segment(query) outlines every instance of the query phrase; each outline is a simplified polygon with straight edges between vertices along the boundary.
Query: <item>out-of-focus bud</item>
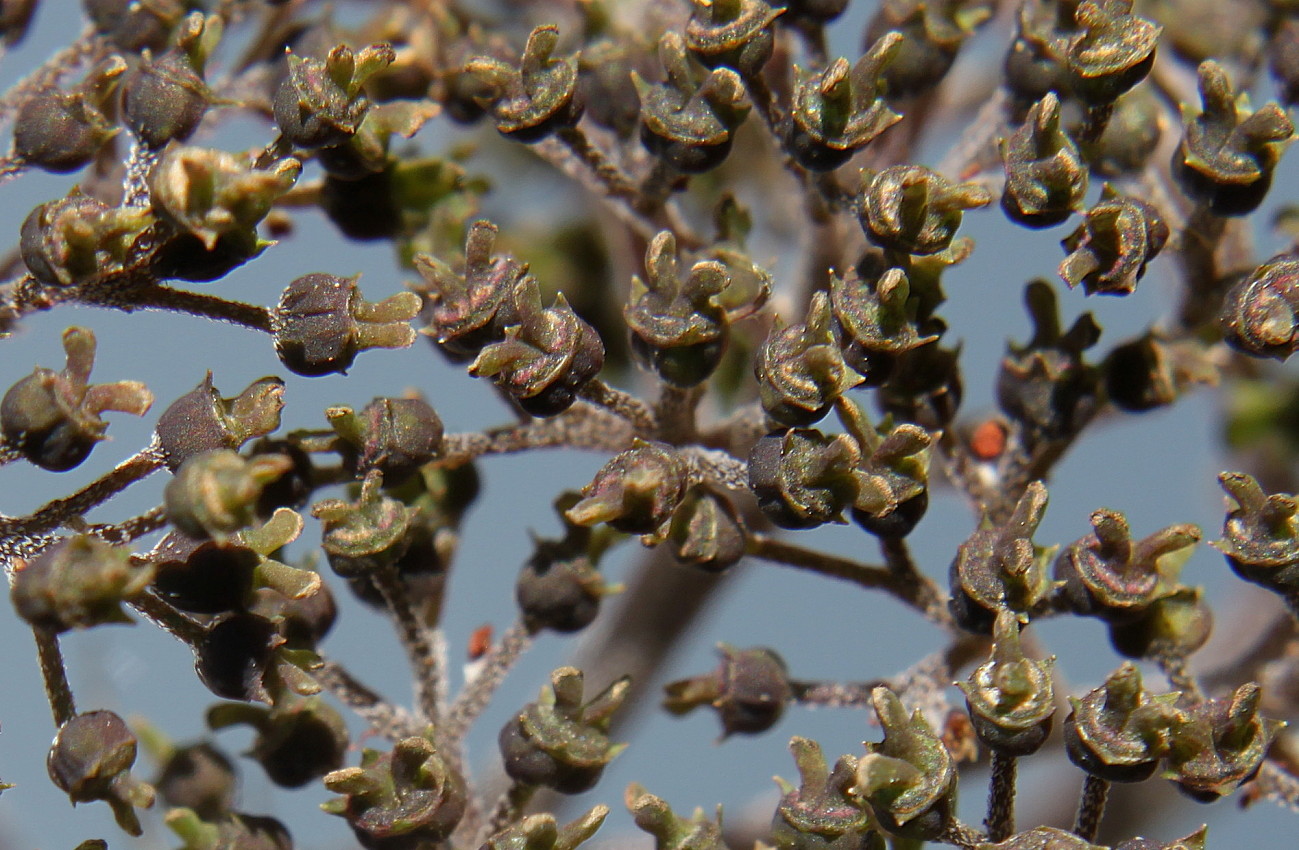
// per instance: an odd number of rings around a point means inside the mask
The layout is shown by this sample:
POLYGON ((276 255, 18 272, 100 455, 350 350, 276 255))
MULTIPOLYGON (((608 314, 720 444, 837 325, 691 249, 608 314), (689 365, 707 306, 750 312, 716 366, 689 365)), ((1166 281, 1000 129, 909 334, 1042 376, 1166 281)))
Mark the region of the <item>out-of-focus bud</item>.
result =
POLYGON ((282 135, 294 146, 306 149, 315 149, 344 143, 357 132, 371 104, 361 90, 367 79, 393 62, 395 55, 391 45, 379 44, 366 47, 356 52, 344 45, 335 46, 325 59, 305 58, 290 53, 288 57, 289 74, 277 91, 274 100, 274 117, 282 135))
POLYGON ((1225 296, 1219 319, 1226 341, 1234 348, 1249 355, 1285 360, 1299 348, 1299 257, 1294 254, 1282 254, 1268 260, 1230 288, 1225 296))
POLYGON ((721 723, 724 737, 734 734, 759 734, 773 727, 780 719, 793 694, 784 661, 775 651, 765 647, 741 649, 720 643, 721 663, 717 669, 707 674, 665 684, 664 708, 674 715, 682 715, 702 706, 708 706, 715 710, 721 723))
POLYGON ((133 836, 141 835, 142 831, 135 809, 152 807, 155 789, 128 773, 138 753, 136 739, 121 717, 110 711, 93 711, 75 716, 62 725, 50 749, 47 764, 50 777, 59 788, 66 792, 73 804, 104 799, 109 804, 120 827, 133 836))
POLYGON ((113 623, 132 623, 121 605, 143 593, 153 578, 154 571, 151 564, 134 562, 128 549, 115 546, 88 535, 79 535, 57 542, 29 561, 18 561, 12 578, 11 599, 19 615, 33 626, 59 632, 113 623))

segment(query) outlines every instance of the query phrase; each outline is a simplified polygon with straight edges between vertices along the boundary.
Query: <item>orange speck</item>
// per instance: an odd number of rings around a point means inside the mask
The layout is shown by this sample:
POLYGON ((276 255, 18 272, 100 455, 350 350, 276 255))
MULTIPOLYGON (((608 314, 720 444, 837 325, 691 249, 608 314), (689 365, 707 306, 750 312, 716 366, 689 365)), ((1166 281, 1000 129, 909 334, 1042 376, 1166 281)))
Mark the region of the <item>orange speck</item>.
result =
POLYGON ((471 661, 478 660, 490 650, 492 645, 493 629, 490 624, 484 624, 478 628, 471 634, 468 645, 468 656, 471 661))
POLYGON ((987 420, 976 427, 970 437, 970 449, 978 460, 988 461, 998 458, 1004 451, 1006 446, 1007 430, 1004 424, 996 420, 987 420))

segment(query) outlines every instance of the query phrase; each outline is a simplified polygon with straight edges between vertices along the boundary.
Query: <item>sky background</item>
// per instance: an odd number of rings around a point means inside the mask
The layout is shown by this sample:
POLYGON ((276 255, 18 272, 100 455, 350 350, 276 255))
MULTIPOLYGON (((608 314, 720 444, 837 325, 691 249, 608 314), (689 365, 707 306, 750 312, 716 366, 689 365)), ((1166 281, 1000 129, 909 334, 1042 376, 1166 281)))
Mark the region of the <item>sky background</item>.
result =
MULTIPOLYGON (((419 389, 453 432, 482 429, 510 419, 488 386, 447 365, 422 339, 408 351, 364 353, 348 376, 307 379, 285 374, 264 334, 190 317, 62 307, 30 318, 11 339, 0 341, 0 387, 7 387, 38 365, 62 368, 61 331, 72 324, 92 328, 100 341, 94 381, 144 380, 158 398, 154 410, 140 420, 110 413, 110 439, 75 471, 53 475, 17 463, 0 469, 0 512, 18 515, 88 482, 147 443, 155 416, 213 369, 215 385, 228 397, 268 373, 287 377, 284 429, 322 426, 324 408, 419 389)), ((663 682, 712 669, 716 643, 774 646, 797 678, 863 680, 895 674, 942 644, 938 630, 887 598, 770 565, 745 562, 724 596, 715 600, 662 673, 663 682)), ((1102 506, 1124 511, 1137 536, 1176 522, 1197 522, 1213 540, 1222 522, 1222 499, 1213 477, 1231 463, 1220 450, 1216 393, 1205 389, 1169 411, 1109 418, 1063 460, 1050 483, 1051 502, 1037 542, 1066 544, 1087 532, 1089 512, 1102 506)), ((771 733, 719 743, 716 717, 705 711, 681 719, 649 711, 625 735, 633 744, 574 805, 608 804, 615 811, 596 841, 614 841, 631 829, 620 800, 629 781, 639 781, 683 811, 724 803, 728 820, 771 811, 776 795, 771 775, 797 776, 785 745, 794 734, 819 739, 829 756, 862 753, 861 741, 880 739, 865 713, 793 707, 771 733)), ((513 621, 513 579, 531 550, 528 529, 550 536, 559 530, 549 503, 558 489, 582 487, 605 459, 598 455, 556 450, 482 461, 483 496, 467 518, 446 616, 446 633, 455 660, 476 626, 491 622, 499 633, 513 621)), ((0 849, 69 850, 86 837, 105 837, 113 848, 168 848, 178 843, 154 812, 147 816, 145 838, 134 844, 113 826, 105 804, 72 807, 44 774, 45 754, 54 730, 44 698, 30 634, 6 605, 0 616, 0 776, 18 786, 0 796, 0 849)), ((949 339, 964 342, 965 419, 993 409, 992 379, 1007 336, 1022 341, 1030 334, 1020 295, 1027 279, 1053 276, 1067 226, 1031 236, 1009 224, 995 207, 966 217, 976 253, 947 277, 949 339)), ((67 635, 64 645, 79 709, 109 708, 127 717, 141 714, 180 742, 205 735, 203 712, 215 699, 194 679, 190 651, 149 626, 67 635)), ((306 272, 362 273, 361 290, 372 301, 397 291, 411 275, 397 269, 390 246, 343 241, 320 214, 303 212, 294 236, 206 291, 272 305, 287 282, 306 272)), ((1230 800, 1206 809, 1171 792, 1157 794, 1150 837, 1169 842, 1211 819, 1210 846, 1288 847, 1296 816, 1267 803, 1243 814, 1230 800)), ((322 648, 397 702, 410 704, 410 682, 401 653, 384 618, 359 606, 334 582, 343 615, 322 648)), ((253 762, 242 761, 242 809, 284 819, 300 847, 333 850, 356 846, 343 821, 313 811, 329 794, 318 784, 292 793, 271 787, 253 762)), ((469 739, 471 764, 492 764, 497 730, 538 688, 574 647, 574 639, 543 636, 509 679, 469 739)), ((1091 309, 1105 330, 1100 349, 1141 331, 1170 299, 1171 281, 1159 262, 1136 294, 1127 299, 1089 299, 1060 287, 1064 321, 1091 309)), ((1076 694, 1093 687, 1119 663, 1099 622, 1061 619, 1037 626, 1076 694)), ((1241 621, 1262 621, 1276 603, 1231 577, 1220 556, 1202 544, 1185 569, 1184 581, 1208 586, 1222 636, 1241 621)), ((950 489, 940 489, 910 544, 924 571, 943 581, 954 551, 978 521, 950 489)), ((74 0, 44 0, 29 39, 0 62, 0 82, 8 86, 81 28, 74 0)), ((483 211, 504 228, 541 226, 572 209, 572 196, 553 195, 551 187, 500 182, 483 211)), ((1075 799, 1081 778, 1058 750, 1023 764, 1021 824, 1032 825, 1033 812, 1060 798, 1075 799)), ((32 173, 4 186, 0 231, 15 236, 34 204, 64 195, 75 179, 32 173)), ((873 539, 849 525, 801 533, 794 539, 866 561, 879 560, 873 539)), ((165 476, 159 475, 133 488, 93 518, 120 519, 158 503, 165 476)), ((269 137, 264 127, 236 119, 198 142, 233 150, 262 145, 269 137)), ((836 26, 833 49, 854 59, 872 3, 858 2, 836 26)), ((961 812, 967 822, 980 823, 986 782, 973 772, 963 786, 961 812)), ((785 282, 797 274, 798 260, 753 244, 754 255, 785 282)), ((628 576, 634 542, 606 561, 610 581, 628 576)), ((236 729, 215 737, 230 754, 248 748, 251 734, 236 729)), ((1284 166, 1269 206, 1280 202, 1297 177, 1292 164, 1284 166)), ((450 136, 434 125, 415 140, 435 152, 450 136)), ((1006 35, 990 32, 976 49, 1001 51, 1006 35)), ((1260 258, 1284 246, 1261 233, 1260 258)), ((938 144, 920 160, 935 164, 944 150, 938 144)), ((138 770, 147 778, 154 768, 142 757, 138 770)), ((649 847, 649 836, 635 834, 635 846, 649 847)))

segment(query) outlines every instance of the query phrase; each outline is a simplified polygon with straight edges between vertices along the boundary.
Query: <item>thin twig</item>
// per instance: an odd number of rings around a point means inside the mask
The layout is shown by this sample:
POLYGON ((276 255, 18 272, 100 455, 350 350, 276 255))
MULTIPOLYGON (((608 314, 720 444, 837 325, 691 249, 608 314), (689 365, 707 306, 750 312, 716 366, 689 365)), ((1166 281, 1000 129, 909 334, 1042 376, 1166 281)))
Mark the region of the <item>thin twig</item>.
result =
POLYGON ((1094 842, 1104 813, 1110 785, 1107 780, 1089 774, 1085 777, 1073 832, 1085 841, 1094 842))
POLYGON ((268 333, 272 331, 272 313, 265 307, 226 299, 203 293, 199 293, 156 284, 148 284, 110 293, 100 288, 87 291, 78 301, 88 305, 109 307, 130 312, 137 309, 146 309, 179 312, 230 323, 268 333))
POLYGON ((1014 809, 1017 768, 1017 757, 994 750, 992 757, 987 816, 985 822, 989 835, 989 841, 996 843, 1009 838, 1014 832, 1014 809))
POLYGON ((638 434, 647 437, 654 434, 657 429, 655 413, 639 398, 609 385, 597 378, 590 381, 581 390, 581 396, 588 401, 611 412, 627 421, 638 434))
POLYGON ((420 710, 425 720, 436 727, 439 722, 441 708, 439 696, 441 678, 444 674, 438 662, 438 655, 428 633, 411 604, 395 568, 389 567, 375 572, 370 576, 381 594, 397 628, 398 638, 404 649, 415 677, 416 692, 420 710))
POLYGON ((482 846, 487 839, 517 822, 521 819, 525 808, 537 791, 537 786, 520 784, 516 782, 511 785, 498 801, 475 843, 482 846))
POLYGON ((75 716, 76 712, 74 698, 68 681, 57 634, 54 630, 43 627, 32 627, 38 653, 40 667, 48 700, 56 727, 60 727, 75 716))
POLYGON ((148 620, 190 647, 197 645, 207 632, 202 624, 192 619, 164 600, 150 592, 146 592, 130 600, 129 605, 148 620))
POLYGON ((532 644, 532 634, 522 622, 516 622, 501 635, 500 639, 481 660, 482 666, 477 675, 466 683, 447 712, 439 732, 439 737, 457 747, 470 726, 489 704, 492 697, 515 663, 532 644))
POLYGON ((654 417, 657 423, 657 435, 659 439, 678 445, 696 441, 698 436, 695 412, 702 395, 702 387, 683 388, 662 382, 659 397, 654 407, 654 417))
POLYGON ((421 735, 423 730, 420 724, 403 709, 390 703, 381 696, 356 679, 338 662, 327 659, 311 672, 317 682, 369 724, 376 733, 393 742, 409 737, 421 735))

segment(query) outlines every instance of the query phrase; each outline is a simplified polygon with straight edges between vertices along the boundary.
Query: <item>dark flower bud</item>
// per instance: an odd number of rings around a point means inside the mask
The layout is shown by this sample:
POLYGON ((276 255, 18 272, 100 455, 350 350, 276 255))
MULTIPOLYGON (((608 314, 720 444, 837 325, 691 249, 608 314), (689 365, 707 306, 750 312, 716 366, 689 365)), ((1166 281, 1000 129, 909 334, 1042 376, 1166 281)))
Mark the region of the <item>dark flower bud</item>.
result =
POLYGON ((852 66, 840 57, 822 72, 805 71, 798 66, 794 66, 795 84, 790 124, 785 141, 786 150, 804 167, 814 171, 830 171, 842 165, 879 135, 902 118, 886 104, 882 73, 899 48, 903 37, 891 31, 882 37, 852 66))
POLYGON ((770 433, 757 441, 749 457, 749 483, 761 509, 774 524, 791 530, 811 528, 830 522, 842 522, 842 512, 854 502, 858 488, 855 472, 862 458, 856 442, 846 435, 827 436, 814 429, 792 429, 770 433))
POLYGON ((1034 335, 1026 345, 1008 344, 1008 352, 1002 361, 996 386, 998 405, 1007 416, 1023 425, 1030 440, 1054 440, 1073 434, 1088 421, 1098 405, 1099 371, 1083 360, 1083 352, 1097 342, 1101 331, 1090 313, 1083 313, 1066 333, 1061 331, 1055 291, 1044 280, 1030 282, 1025 291, 1025 303, 1034 326, 1034 335))
POLYGON ((199 743, 172 749, 163 760, 160 772, 154 783, 158 796, 167 806, 189 808, 202 819, 215 820, 231 811, 234 803, 237 777, 234 765, 226 756, 209 743, 199 743))
POLYGON ((515 286, 512 296, 513 312, 517 322, 504 328, 504 339, 485 346, 468 368, 469 375, 493 378, 496 385, 510 394, 524 411, 534 416, 545 417, 557 415, 570 407, 583 387, 599 373, 604 363, 604 346, 596 330, 573 311, 561 292, 552 307, 543 309, 539 287, 535 278, 526 275, 515 286))
POLYGON ((690 52, 703 64, 710 68, 725 66, 732 68, 744 77, 752 77, 758 74, 771 56, 774 46, 774 22, 786 9, 774 7, 763 0, 692 0, 693 9, 685 29, 685 43, 690 52))
POLYGON ((1052 91, 1067 90, 1065 60, 1057 48, 1062 31, 1057 9, 1067 14, 1067 8, 1044 3, 1025 3, 1019 7, 1014 37, 1003 62, 1003 83, 1011 97, 1015 113, 1021 114, 1052 91))
POLYGON ((945 76, 953 64, 963 42, 977 27, 992 15, 986 3, 937 3, 926 0, 884 0, 866 31, 865 44, 872 44, 889 32, 896 31, 904 36, 894 60, 883 70, 889 96, 893 100, 920 95, 934 88, 945 76))
POLYGON ((409 545, 408 533, 412 527, 415 511, 396 500, 386 497, 381 490, 382 474, 374 469, 366 475, 356 502, 350 503, 335 499, 318 502, 312 507, 312 515, 322 521, 323 547, 335 572, 345 578, 391 568, 409 545))
POLYGON ((1154 95, 1143 86, 1125 95, 1116 103, 1100 137, 1088 147, 1087 158, 1093 174, 1112 178, 1136 174, 1144 169, 1159 146, 1165 125, 1163 106, 1154 95))
POLYGON ((1224 298, 1219 320, 1226 341, 1235 349, 1251 356, 1285 360, 1299 348, 1299 257, 1293 254, 1280 254, 1268 260, 1230 288, 1224 298))
POLYGON ((839 397, 864 380, 846 364, 836 337, 829 296, 822 290, 814 294, 804 323, 783 327, 778 321, 774 324, 758 354, 754 367, 762 406, 771 419, 782 425, 800 427, 811 425, 824 417, 839 397))
POLYGON ((894 361, 901 354, 936 340, 936 334, 920 336, 916 314, 920 298, 912 298, 908 275, 900 268, 890 268, 875 280, 864 279, 854 266, 842 277, 832 274, 830 282, 830 300, 836 320, 842 332, 841 345, 846 365, 861 375, 866 386, 877 386, 888 380, 894 361))
POLYGON ((280 477, 289 467, 290 461, 282 455, 264 455, 246 460, 230 449, 216 449, 192 456, 183 463, 165 488, 164 501, 168 520, 178 529, 192 537, 200 539, 211 537, 220 540, 250 525, 254 519, 254 510, 264 485, 280 477))
POLYGON ((214 731, 245 723, 257 730, 250 755, 265 769, 270 780, 281 787, 297 788, 341 767, 349 745, 349 737, 342 715, 318 697, 284 700, 271 708, 245 703, 226 703, 214 706, 207 713, 207 723, 214 731))
POLYGON ((430 304, 426 310, 428 325, 424 332, 432 337, 447 356, 457 362, 472 359, 488 344, 502 338, 504 325, 510 323, 511 299, 517 284, 526 273, 527 267, 508 255, 492 256, 492 250, 499 230, 491 221, 475 221, 467 235, 463 272, 457 272, 441 260, 425 255, 416 255, 415 266, 427 286, 423 293, 430 304))
POLYGON ((856 779, 857 758, 846 755, 837 760, 832 770, 828 768, 821 747, 815 741, 795 736, 789 743, 802 780, 798 787, 776 777, 782 796, 772 820, 772 843, 777 850, 884 850, 883 838, 873 827, 869 812, 858 804, 853 792, 856 779))
POLYGON ((729 68, 715 68, 702 78, 691 67, 684 42, 679 34, 669 31, 659 41, 659 56, 666 78, 664 83, 648 83, 634 70, 631 76, 641 104, 641 140, 650 151, 676 170, 688 173, 701 173, 719 166, 730 152, 734 133, 750 110, 741 76, 729 68))
POLYGON ((134 562, 129 551, 86 534, 60 540, 29 561, 17 561, 12 578, 11 597, 18 614, 33 626, 59 632, 111 623, 132 623, 121 604, 142 594, 154 577, 151 565, 134 562))
POLYGON ((674 556, 678 561, 711 573, 723 572, 741 560, 746 553, 747 531, 740 515, 728 496, 703 487, 695 487, 690 490, 682 504, 675 511, 666 534, 674 556))
POLYGON ((1018 617, 1007 608, 997 613, 993 629, 994 647, 989 661, 974 670, 967 681, 957 685, 966 696, 966 703, 975 733, 986 747, 999 754, 1017 757, 1031 755, 1043 745, 1050 734, 1055 707, 1051 668, 1053 659, 1038 661, 1027 658, 1022 652, 1019 636, 1021 626, 1018 617))
POLYGON ((37 5, 37 0, 4 0, 0 5, 0 39, 6 47, 11 47, 20 43, 26 35, 30 22, 37 5))
POLYGON ((1093 532, 1064 549, 1055 563, 1054 578, 1063 583, 1062 592, 1075 614, 1097 616, 1112 622, 1128 621, 1142 614, 1154 601, 1170 592, 1179 569, 1201 536, 1199 528, 1188 524, 1169 526, 1138 541, 1131 540, 1128 525, 1122 513, 1101 508, 1090 515, 1093 532))
POLYGON ((675 450, 668 445, 636 439, 632 448, 615 456, 598 471, 590 484, 583 488, 581 501, 563 513, 567 520, 581 526, 591 526, 604 522, 627 534, 652 534, 667 521, 683 500, 689 481, 686 465, 675 450))
POLYGON ((104 113, 112 110, 111 102, 127 66, 122 58, 114 56, 97 66, 82 85, 68 93, 52 86, 39 91, 22 102, 15 115, 13 129, 13 155, 15 159, 53 173, 64 173, 78 170, 90 162, 98 152, 117 132, 116 123, 104 113))
POLYGON ((87 329, 72 327, 63 332, 66 366, 61 372, 39 367, 11 387, 0 401, 0 434, 8 445, 18 451, 30 462, 48 471, 64 471, 78 466, 104 437, 107 425, 99 415, 107 410, 142 415, 152 406, 153 396, 141 382, 129 381, 89 385, 96 347, 95 335, 87 329))
POLYGON ((1217 380, 1216 369, 1208 362, 1208 346, 1197 340, 1167 340, 1153 331, 1148 331, 1139 338, 1119 345, 1110 351, 1101 367, 1104 374, 1106 394, 1110 402, 1122 410, 1137 413, 1171 404, 1190 386, 1196 384, 1214 385, 1217 380))
POLYGON ((154 788, 129 774, 137 753, 136 738, 121 718, 113 712, 100 710, 76 715, 61 726, 49 751, 47 766, 50 777, 59 788, 66 792, 73 804, 104 799, 109 804, 120 827, 134 837, 143 834, 134 808, 150 808, 154 801, 154 788))
POLYGON ((656 235, 647 250, 645 262, 647 280, 633 275, 629 305, 624 308, 625 320, 631 331, 632 350, 639 360, 666 382, 679 387, 694 387, 707 379, 720 363, 726 348, 728 317, 719 295, 731 285, 731 276, 722 262, 706 261, 695 263, 684 281, 679 277, 675 239, 669 230, 656 235))
POLYGON ((557 826, 554 816, 546 813, 529 815, 488 838, 480 850, 574 850, 589 839, 599 828, 609 813, 608 806, 597 805, 580 818, 561 828, 557 826))
POLYGON ((286 287, 272 315, 271 321, 276 352, 282 363, 294 373, 306 376, 318 376, 333 373, 345 374, 361 351, 377 348, 395 349, 407 347, 415 340, 415 331, 406 323, 418 315, 419 299, 414 293, 401 292, 374 303, 363 300, 356 282, 360 275, 349 278, 314 272, 297 278, 286 287))
POLYGON ((960 545, 950 570, 952 593, 951 610, 958 624, 971 631, 986 634, 991 632, 996 615, 1003 609, 1027 615, 1056 588, 1048 576, 1047 567, 1055 553, 1055 547, 1045 549, 1034 544, 1032 537, 1043 517, 1047 502, 1046 487, 1039 481, 1030 483, 1018 501, 1011 516, 1004 525, 994 526, 986 517, 982 526, 960 545))
POLYGON ((1125 663, 1108 677, 1104 684, 1081 698, 1069 698, 1073 709, 1063 726, 1067 754, 1072 762, 1090 775, 1112 782, 1141 782, 1151 777, 1168 749, 1174 730, 1186 722, 1186 715, 1174 705, 1181 694, 1175 693, 1153 696, 1143 690, 1140 670, 1130 662, 1125 663))
POLYGON ((552 673, 551 687, 542 689, 538 702, 529 704, 502 728, 498 739, 506 772, 517 783, 550 788, 564 794, 578 794, 595 786, 607 764, 625 748, 626 744, 614 744, 607 738, 612 715, 623 703, 630 685, 626 676, 617 680, 601 693, 583 703, 583 674, 573 667, 562 667, 552 673))
POLYGON ((793 696, 784 661, 775 651, 764 647, 737 649, 726 644, 719 644, 720 664, 714 672, 664 685, 664 708, 674 715, 682 715, 702 706, 708 706, 716 711, 725 737, 735 734, 759 734, 772 728, 780 719, 793 696))
POLYGON ((1299 102, 1299 19, 1287 17, 1274 27, 1276 28, 1268 47, 1269 68, 1280 90, 1280 99, 1284 105, 1289 106, 1299 102))
POLYGON ((1099 293, 1121 295, 1129 294, 1134 291, 1148 264, 1163 248, 1169 237, 1169 229, 1156 209, 1142 201, 1120 195, 1107 185, 1098 204, 1087 211, 1082 225, 1060 243, 1069 253, 1059 268, 1060 275, 1072 289, 1081 283, 1087 295, 1099 293))
POLYGON ((1200 802, 1212 802, 1230 793, 1257 773, 1275 736, 1285 727, 1285 723, 1262 717, 1257 713, 1262 692, 1258 683, 1250 682, 1239 686, 1229 699, 1212 699, 1202 702, 1188 710, 1188 722, 1176 727, 1169 746, 1167 776, 1187 795, 1200 802))
POLYGON ((1002 208, 1013 221, 1031 228, 1050 227, 1063 221, 1083 204, 1087 192, 1089 172, 1076 144, 1061 124, 1060 103, 1056 93, 1050 92, 1030 109, 1026 120, 1001 146, 1006 182, 1001 201, 1002 208))
POLYGON ((1109 104, 1143 80, 1153 66, 1155 53, 1162 28, 1143 18, 1129 14, 1132 6, 1131 0, 1086 0, 1077 6, 1074 18, 1079 31, 1067 40, 1066 67, 1071 93, 1088 105, 1109 104))
POLYGON ((232 812, 206 819, 187 807, 169 811, 164 821, 185 843, 180 850, 228 850, 233 847, 242 850, 294 850, 289 831, 277 819, 232 812))
POLYGON ((327 789, 345 796, 322 804, 322 810, 346 818, 360 844, 367 850, 413 850, 443 841, 449 837, 464 815, 467 799, 464 779, 437 751, 428 738, 410 737, 398 741, 388 753, 364 750, 360 767, 343 768, 329 774, 323 779, 327 789))
POLYGON ((303 507, 316 487, 314 465, 310 454, 301 448, 295 441, 287 439, 261 438, 250 446, 249 457, 276 455, 288 460, 288 467, 279 478, 263 486, 255 508, 258 519, 267 519, 280 507, 295 509, 303 507))
POLYGON ((264 378, 254 382, 239 395, 229 399, 222 398, 212 383, 212 375, 210 371, 196 388, 173 403, 160 417, 155 429, 168 469, 174 473, 187 459, 201 453, 220 448, 237 449, 246 441, 269 433, 279 428, 284 386, 278 378, 264 378))
POLYGON ((442 422, 432 407, 421 398, 376 398, 357 414, 347 407, 331 407, 326 412, 327 419, 355 456, 351 462, 362 475, 373 469, 379 469, 390 482, 397 482, 436 457, 442 449, 443 435, 442 422))
POLYGON ((1133 620, 1110 623, 1110 640, 1116 651, 1128 658, 1162 661, 1186 658, 1204 645, 1210 636, 1212 628, 1212 613, 1202 598, 1202 588, 1176 587, 1165 595, 1157 599, 1133 620))
POLYGON ((539 142, 559 129, 574 126, 582 115, 583 105, 578 86, 578 57, 555 58, 553 54, 559 39, 558 27, 553 24, 533 28, 517 66, 488 56, 475 57, 465 65, 463 73, 474 79, 469 85, 484 93, 475 99, 494 116, 498 131, 506 137, 525 143, 539 142))
POLYGON ((534 553, 524 565, 516 583, 515 596, 525 625, 532 632, 549 629, 562 633, 579 631, 591 623, 598 613, 601 598, 609 592, 595 566, 600 551, 590 528, 573 523, 564 514, 582 499, 579 494, 570 491, 562 494, 555 500, 555 507, 566 528, 563 539, 534 539, 534 553))
MULTIPOLYGON (((963 396, 963 387, 960 369, 960 348, 947 348, 934 344, 926 344, 900 354, 891 365, 888 379, 878 390, 879 405, 883 411, 903 421, 913 422, 933 430, 945 428, 955 419, 963 396)), ((940 319, 935 319, 924 328, 937 336, 947 329, 940 319)))
POLYGON ((954 184, 928 168, 912 165, 891 166, 875 174, 863 171, 858 218, 867 236, 873 243, 888 249, 910 254, 925 255, 939 253, 950 245, 960 224, 965 210, 986 206, 992 199, 987 190, 972 183, 954 184))
POLYGON ((579 58, 580 91, 584 94, 586 105, 584 116, 597 125, 608 129, 620 140, 630 140, 639 125, 640 108, 631 76, 632 65, 640 61, 640 49, 613 36, 587 42, 579 58))
POLYGON ((111 207, 74 189, 67 197, 39 205, 31 211, 22 225, 19 246, 23 261, 35 278, 41 282, 58 286, 69 286, 121 271, 139 260, 141 237, 156 222, 149 210, 137 207, 111 207))
POLYGON ((942 834, 953 819, 957 776, 953 758, 941 740, 933 731, 919 710, 909 716, 896 694, 883 686, 872 692, 872 703, 885 734, 882 743, 866 745, 867 754, 858 760, 856 772, 856 794, 869 805, 879 825, 889 833, 906 837, 931 840, 942 834))
POLYGON ((313 149, 342 144, 357 132, 371 105, 361 90, 366 80, 393 62, 396 56, 390 44, 379 44, 366 47, 355 53, 345 45, 335 46, 324 60, 288 54, 289 73, 276 92, 273 105, 275 120, 283 137, 295 147, 313 149))
POLYGON ((207 58, 220 39, 223 27, 219 17, 206 18, 196 11, 186 19, 177 38, 176 47, 154 60, 146 55, 123 87, 122 112, 126 124, 140 141, 149 148, 160 149, 172 140, 183 141, 189 138, 198 127, 212 99, 202 75, 207 58))
POLYGON ((702 808, 697 808, 692 817, 688 819, 676 815, 666 801, 649 793, 638 783, 631 783, 625 791, 624 800, 637 826, 655 838, 655 850, 727 850, 727 845, 723 839, 719 815, 716 821, 708 819, 702 808))
POLYGON ((1210 544, 1222 552, 1233 571, 1243 579, 1263 586, 1288 598, 1299 592, 1299 522, 1296 518, 1299 506, 1294 496, 1282 493, 1267 495, 1252 476, 1238 472, 1225 472, 1219 475, 1219 482, 1231 499, 1223 530, 1223 540, 1210 544))
POLYGON ((1221 66, 1209 59, 1198 66, 1199 87, 1203 108, 1199 114, 1186 119, 1183 138, 1173 156, 1172 171, 1182 189, 1192 198, 1207 205, 1210 212, 1222 216, 1238 216, 1247 214, 1259 206, 1269 189, 1274 169, 1287 142, 1294 136, 1294 126, 1283 110, 1273 102, 1252 113, 1242 112, 1237 95, 1221 66))
POLYGON ((261 702, 278 705, 292 694, 307 696, 319 691, 319 687, 305 670, 314 662, 314 655, 298 650, 288 649, 275 623, 256 614, 231 613, 220 616, 209 624, 194 646, 195 667, 201 682, 216 695, 224 699, 261 702))
POLYGON ((861 457, 856 473, 857 491, 851 510, 853 521, 869 532, 883 538, 900 538, 910 534, 928 508, 928 474, 930 451, 933 439, 925 430, 913 424, 905 423, 894 426, 887 422, 876 428, 870 424, 861 408, 846 399, 841 399, 838 405, 839 414, 847 432, 857 443, 861 457))
MULTIPOLYGON (((984 842, 976 845, 977 850, 1108 850, 1100 846, 1087 841, 1071 832, 1052 827, 1040 826, 1016 834, 999 843, 984 842)), ((1129 841, 1120 846, 1128 850, 1157 850, 1153 844, 1147 849, 1143 844, 1139 847, 1129 847, 1129 841)), ((1181 850, 1204 850, 1204 848, 1188 848, 1181 850)), ((1134 841, 1145 842, 1145 838, 1134 841)), ((1166 850, 1174 850, 1171 846, 1166 850)))
POLYGON ((173 29, 185 15, 186 5, 183 0, 149 0, 145 3, 134 0, 83 0, 83 5, 97 33, 107 37, 115 46, 129 53, 137 53, 146 48, 156 50, 166 45, 173 29))

